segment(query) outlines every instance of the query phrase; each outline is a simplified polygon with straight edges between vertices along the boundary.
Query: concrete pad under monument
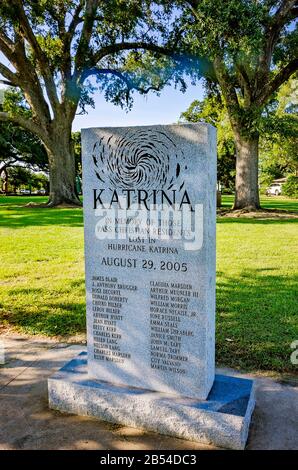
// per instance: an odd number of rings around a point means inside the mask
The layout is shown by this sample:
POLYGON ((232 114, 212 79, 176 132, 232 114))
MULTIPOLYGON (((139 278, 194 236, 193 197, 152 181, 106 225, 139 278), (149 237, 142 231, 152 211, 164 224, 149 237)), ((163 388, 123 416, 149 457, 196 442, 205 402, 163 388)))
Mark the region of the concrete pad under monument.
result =
POLYGON ((253 381, 215 375, 215 234, 216 212, 216 136, 214 127, 206 124, 177 125, 122 128, 95 128, 82 130, 83 180, 87 309, 87 339, 88 355, 83 354, 66 365, 48 381, 50 407, 62 411, 98 417, 111 422, 120 423, 171 435, 237 449, 244 448, 254 404, 253 381))

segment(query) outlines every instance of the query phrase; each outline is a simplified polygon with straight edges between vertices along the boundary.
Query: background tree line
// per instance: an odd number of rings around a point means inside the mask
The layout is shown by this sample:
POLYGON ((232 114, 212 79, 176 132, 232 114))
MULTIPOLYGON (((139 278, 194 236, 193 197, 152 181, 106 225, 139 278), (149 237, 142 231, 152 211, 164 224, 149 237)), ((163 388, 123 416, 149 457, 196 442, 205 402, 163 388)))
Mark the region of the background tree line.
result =
POLYGON ((40 2, 33 0, 12 0, 0 2, 0 48, 3 58, 0 68, 3 82, 16 90, 6 97, 0 117, 3 122, 12 122, 37 136, 42 143, 47 155, 50 180, 49 206, 65 203, 80 204, 75 185, 75 156, 71 132, 73 120, 77 112, 85 112, 86 106, 94 104, 92 97, 93 92, 103 93, 105 98, 121 106, 132 106, 134 90, 141 93, 158 92, 165 84, 172 83, 183 91, 187 74, 195 82, 203 78, 209 91, 206 99, 220 99, 228 122, 231 139, 225 151, 232 152, 230 145, 234 145, 236 152, 235 185, 235 208, 254 210, 260 207, 258 185, 259 151, 263 144, 264 122, 271 123, 271 117, 278 112, 274 103, 276 93, 298 70, 298 41, 297 26, 298 4, 296 0, 264 0, 257 2, 253 0, 191 0, 187 1, 85 0, 52 0, 40 2), (90 77, 96 77, 96 86, 91 84, 90 77))
MULTIPOLYGON (((264 109, 260 123, 260 147, 259 180, 260 186, 263 190, 275 179, 288 176, 298 179, 298 79, 294 77, 283 85, 264 109)), ((236 160, 237 150, 225 103, 219 90, 212 90, 206 90, 206 96, 202 101, 196 100, 192 102, 188 109, 181 114, 181 121, 192 122, 207 122, 215 126, 217 130, 218 180, 226 191, 235 192, 236 160)), ((295 195, 290 191, 289 196, 295 195)))

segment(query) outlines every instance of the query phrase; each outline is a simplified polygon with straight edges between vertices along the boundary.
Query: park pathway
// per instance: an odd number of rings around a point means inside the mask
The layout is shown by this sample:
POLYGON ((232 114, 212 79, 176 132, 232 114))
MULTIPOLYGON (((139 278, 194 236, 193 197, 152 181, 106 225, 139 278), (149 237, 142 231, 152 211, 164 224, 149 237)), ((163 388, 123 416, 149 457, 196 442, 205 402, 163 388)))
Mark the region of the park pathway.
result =
MULTIPOLYGON (((46 339, 33 339, 14 334, 0 336, 5 352, 5 364, 0 367, 0 449, 57 449, 154 450, 167 450, 216 449, 213 447, 160 435, 118 425, 114 425, 90 418, 63 414, 49 409, 47 403, 47 378, 65 363, 86 347, 81 345, 61 343, 46 339)), ((297 449, 298 397, 298 387, 293 385, 285 385, 268 378, 256 377, 256 393, 257 403, 252 422, 247 449, 297 449)))

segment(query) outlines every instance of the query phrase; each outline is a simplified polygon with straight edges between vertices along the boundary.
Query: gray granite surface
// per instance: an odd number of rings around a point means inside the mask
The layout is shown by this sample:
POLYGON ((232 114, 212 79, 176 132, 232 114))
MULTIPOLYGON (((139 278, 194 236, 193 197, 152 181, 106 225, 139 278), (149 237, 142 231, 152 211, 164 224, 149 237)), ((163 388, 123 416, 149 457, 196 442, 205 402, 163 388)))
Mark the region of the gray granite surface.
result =
POLYGON ((243 449, 246 443, 250 421, 255 403, 253 381, 248 379, 239 378, 226 375, 216 375, 214 383, 207 400, 201 400, 175 397, 164 393, 124 386, 117 386, 108 382, 90 379, 87 370, 87 354, 83 352, 63 367, 48 380, 49 402, 52 409, 84 416, 93 416, 109 422, 122 424, 184 439, 234 449, 243 449))
POLYGON ((216 134, 213 126, 202 124, 191 124, 126 128, 95 128, 82 130, 83 179, 86 271, 88 347, 88 368, 90 376, 117 384, 138 387, 201 399, 206 399, 214 380, 215 264, 216 172, 216 134))

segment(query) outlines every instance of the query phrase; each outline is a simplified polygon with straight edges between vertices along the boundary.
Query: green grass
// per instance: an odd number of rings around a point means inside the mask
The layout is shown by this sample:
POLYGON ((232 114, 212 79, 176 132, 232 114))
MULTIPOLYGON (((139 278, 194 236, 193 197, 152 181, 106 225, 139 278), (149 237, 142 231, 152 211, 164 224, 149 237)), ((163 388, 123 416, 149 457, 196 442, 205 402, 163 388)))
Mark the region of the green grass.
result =
MULTIPOLYGON (((272 209, 284 211, 289 211, 294 212, 298 211, 298 199, 293 199, 287 198, 283 196, 273 196, 269 197, 265 196, 261 196, 261 202, 262 208, 267 209, 272 209)), ((233 204, 234 199, 234 195, 222 195, 222 208, 231 208, 233 204)))
MULTIPOLYGON (((220 217, 218 221, 217 232, 217 362, 222 365, 253 370, 295 371, 298 367, 290 364, 291 343, 298 338, 297 291, 297 219, 256 219, 220 217)), ((83 256, 83 221, 81 209, 52 209, 23 207, 28 201, 42 202, 46 198, 14 197, 0 196, 0 231, 1 235, 0 254, 0 319, 3 324, 31 334, 58 335, 63 336, 85 331, 85 302, 83 256)), ((263 206, 298 211, 298 200, 273 198, 262 198, 263 206)), ((227 208, 232 200, 231 196, 224 196, 223 201, 227 208)))
POLYGON ((85 310, 83 256, 83 218, 81 209, 63 209, 29 208, 21 205, 33 200, 38 203, 46 201, 44 197, 0 197, 0 229, 1 235, 0 256, 1 260, 0 269, 0 320, 7 325, 12 325, 27 333, 53 335, 73 334, 85 330, 85 310))

